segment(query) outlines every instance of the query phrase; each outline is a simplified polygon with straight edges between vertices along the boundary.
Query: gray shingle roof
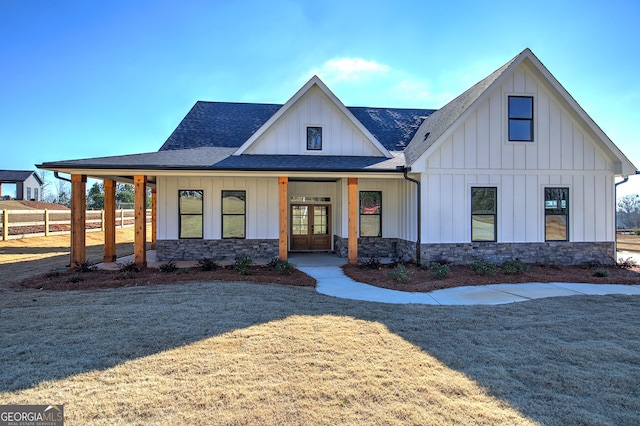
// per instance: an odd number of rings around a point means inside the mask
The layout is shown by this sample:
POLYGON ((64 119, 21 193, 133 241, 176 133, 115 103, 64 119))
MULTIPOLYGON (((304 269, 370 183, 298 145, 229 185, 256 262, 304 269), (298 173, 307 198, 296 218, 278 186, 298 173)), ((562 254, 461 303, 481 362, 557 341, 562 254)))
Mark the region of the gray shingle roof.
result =
POLYGON ((411 141, 405 150, 405 154, 407 165, 411 165, 453 124, 491 85, 494 81, 500 77, 509 66, 513 62, 521 55, 519 54, 504 65, 460 95, 438 110, 422 123, 420 127, 415 133, 411 141))
POLYGON ((116 168, 129 169, 172 170, 188 169, 211 170, 253 170, 257 171, 278 170, 294 170, 353 171, 364 170, 377 171, 394 170, 405 163, 403 153, 397 152, 392 153, 394 158, 377 157, 306 155, 246 155, 233 156, 234 148, 202 147, 200 148, 163 151, 129 155, 106 157, 45 163, 42 167, 61 168, 111 169, 116 168))
MULTIPOLYGON (((0 170, 0 182, 22 182, 29 178, 32 174, 36 173, 34 171, 12 170, 0 170)), ((37 179, 42 183, 42 181, 36 172, 37 179)))
MULTIPOLYGON (((245 142, 274 114, 283 106, 276 104, 259 104, 198 101, 159 150, 161 151, 203 147, 239 147, 245 142)), ((354 115, 378 140, 388 150, 395 151, 404 149, 424 119, 435 111, 430 109, 419 109, 347 107, 354 115)))

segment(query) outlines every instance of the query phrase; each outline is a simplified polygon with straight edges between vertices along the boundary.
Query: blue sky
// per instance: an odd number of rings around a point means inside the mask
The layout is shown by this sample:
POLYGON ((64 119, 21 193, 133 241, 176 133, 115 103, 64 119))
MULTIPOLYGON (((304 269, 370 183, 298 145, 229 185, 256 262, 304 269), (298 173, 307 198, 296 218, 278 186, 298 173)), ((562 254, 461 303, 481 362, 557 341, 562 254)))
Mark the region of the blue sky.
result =
MULTIPOLYGON (((439 108, 528 46, 627 156, 640 168, 640 90, 637 22, 640 18, 640 1, 518 1, 331 1, 208 1, 0 0, 0 169, 32 169, 37 162, 156 151, 197 100, 284 103, 313 75, 317 73, 347 106, 439 108)), ((621 193, 640 193, 640 175, 619 188, 621 193)))

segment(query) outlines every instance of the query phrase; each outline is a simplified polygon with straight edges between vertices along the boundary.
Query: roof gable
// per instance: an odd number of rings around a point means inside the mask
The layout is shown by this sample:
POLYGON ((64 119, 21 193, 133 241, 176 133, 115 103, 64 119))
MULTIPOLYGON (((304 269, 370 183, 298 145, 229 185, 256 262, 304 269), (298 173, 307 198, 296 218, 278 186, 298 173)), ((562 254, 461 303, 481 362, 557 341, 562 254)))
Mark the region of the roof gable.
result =
POLYGON ((27 180, 33 174, 35 178, 41 186, 43 182, 37 173, 33 171, 11 170, 0 170, 0 182, 23 182, 27 180))
MULTIPOLYGON (((238 149, 234 155, 240 155, 249 151, 251 146, 261 142, 261 138, 274 126, 299 105, 299 103, 312 96, 314 91, 319 90, 320 94, 326 98, 331 106, 341 114, 345 120, 361 133, 364 138, 360 140, 366 145, 369 145, 369 149, 361 147, 360 151, 364 152, 369 151, 369 155, 380 155, 388 158, 392 157, 391 153, 369 131, 344 105, 317 76, 313 76, 304 86, 271 117, 241 146, 238 149)), ((317 114, 313 114, 307 118, 310 122, 300 124, 305 124, 312 125, 318 121, 317 114)), ((294 136, 298 143, 303 143, 298 137, 294 136)))
POLYGON ((520 64, 526 64, 547 87, 551 88, 569 111, 588 129, 598 144, 616 164, 616 173, 625 175, 635 173, 636 168, 555 78, 531 51, 527 48, 514 58, 440 109, 423 122, 405 151, 405 156, 408 167, 415 163, 418 159, 429 154, 435 146, 452 134, 455 129, 495 90, 499 87, 507 76, 512 74, 520 64))

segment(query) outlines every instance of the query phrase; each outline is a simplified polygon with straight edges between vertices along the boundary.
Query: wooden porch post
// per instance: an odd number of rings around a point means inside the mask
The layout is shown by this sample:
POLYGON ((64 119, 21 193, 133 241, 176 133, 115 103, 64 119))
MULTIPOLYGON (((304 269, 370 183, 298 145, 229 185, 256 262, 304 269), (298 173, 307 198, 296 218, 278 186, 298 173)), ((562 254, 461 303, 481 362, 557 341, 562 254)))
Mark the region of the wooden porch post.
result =
POLYGON ((135 229, 134 246, 134 262, 140 267, 146 267, 147 262, 146 261, 146 176, 134 176, 134 225, 135 229))
POLYGON ((348 178, 348 264, 357 264, 358 260, 358 206, 359 202, 358 191, 358 178, 348 178))
POLYGON ((279 258, 284 261, 288 260, 288 177, 278 177, 279 191, 279 258))
POLYGON ((81 264, 86 263, 86 233, 85 229, 86 221, 86 175, 74 175, 71 175, 72 188, 71 193, 71 248, 70 267, 74 267, 76 263, 81 264))
POLYGON ((103 261, 107 263, 116 261, 116 236, 115 223, 116 201, 116 193, 115 195, 116 186, 114 180, 104 180, 104 221, 105 225, 104 236, 104 256, 103 261))
POLYGON ((157 191, 156 187, 151 189, 152 211, 152 217, 151 230, 152 234, 151 247, 152 251, 156 249, 157 232, 157 191))

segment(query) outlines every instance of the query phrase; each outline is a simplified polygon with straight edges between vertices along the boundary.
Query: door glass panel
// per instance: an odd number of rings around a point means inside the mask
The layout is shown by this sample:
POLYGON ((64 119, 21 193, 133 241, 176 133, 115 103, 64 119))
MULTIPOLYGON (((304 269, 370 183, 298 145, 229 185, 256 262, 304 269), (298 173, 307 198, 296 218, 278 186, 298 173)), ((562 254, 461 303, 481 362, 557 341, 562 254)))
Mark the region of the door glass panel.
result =
POLYGON ((292 208, 292 235, 308 235, 308 206, 297 206, 293 205, 292 208))
POLYGON ((324 235, 328 234, 327 218, 328 214, 328 210, 326 206, 314 206, 314 235, 324 235))

